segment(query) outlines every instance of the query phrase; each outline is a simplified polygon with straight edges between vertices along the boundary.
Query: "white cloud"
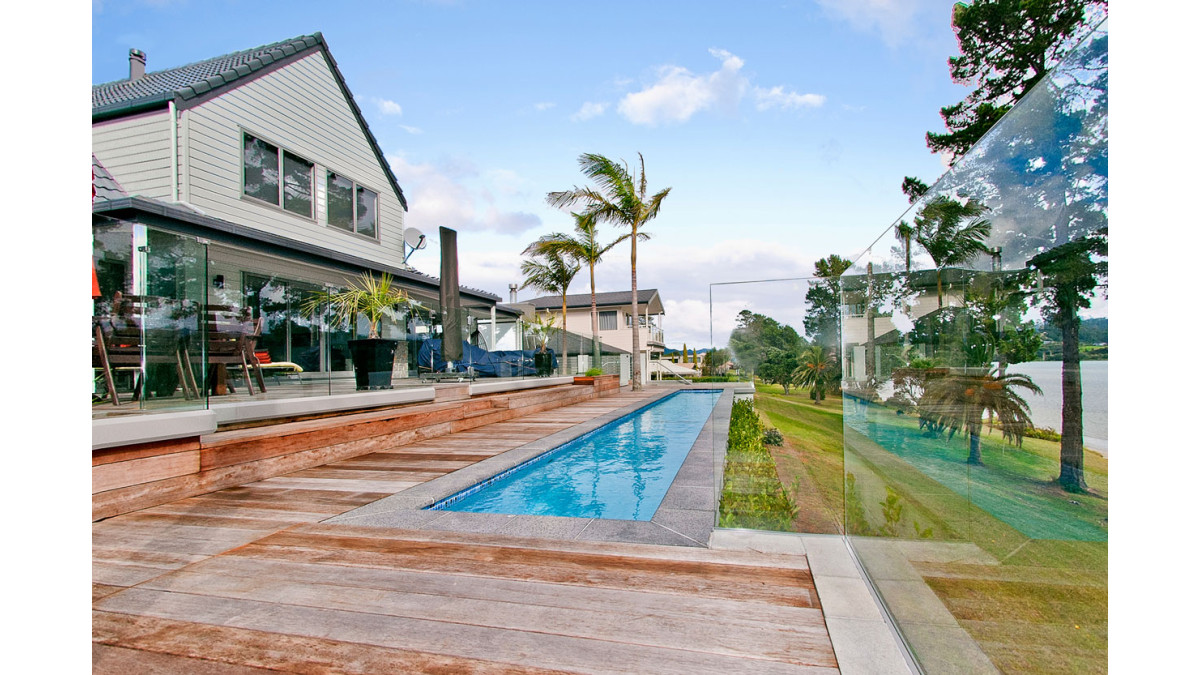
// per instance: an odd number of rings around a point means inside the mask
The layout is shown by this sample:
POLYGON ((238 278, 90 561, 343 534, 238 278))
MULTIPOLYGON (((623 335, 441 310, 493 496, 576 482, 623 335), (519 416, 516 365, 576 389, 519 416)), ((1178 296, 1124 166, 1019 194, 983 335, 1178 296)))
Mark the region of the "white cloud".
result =
POLYGON ((423 134, 423 130, 417 127, 406 125, 398 125, 401 129, 409 133, 414 135, 418 135, 423 134))
POLYGON ((570 119, 575 122, 584 121, 602 115, 605 111, 608 105, 607 103, 585 102, 577 112, 571 115, 570 119))
POLYGON ((541 227, 541 219, 537 215, 523 211, 501 208, 496 205, 495 189, 513 195, 513 185, 520 185, 520 179, 515 173, 505 170, 496 170, 479 173, 469 161, 448 161, 439 165, 410 163, 403 155, 390 155, 387 159, 405 193, 410 209, 406 217, 406 225, 417 228, 429 236, 442 226, 461 231, 478 231, 512 235, 520 234, 541 227))
POLYGON ((927 37, 920 34, 933 26, 942 29, 949 23, 951 3, 941 0, 815 0, 830 17, 847 22, 858 31, 878 34, 888 47, 897 47, 907 42, 917 39, 924 41, 927 37))
POLYGON ((710 54, 722 62, 720 69, 706 75, 696 75, 682 67, 669 65, 658 68, 658 81, 638 92, 628 94, 620 101, 618 112, 632 123, 654 126, 663 123, 675 123, 687 121, 695 113, 715 106, 728 111, 736 110, 737 104, 748 85, 746 78, 739 73, 745 61, 725 50, 710 49, 710 54))
POLYGON ((783 86, 777 86, 770 89, 755 87, 754 91, 756 99, 756 108, 761 111, 773 108, 779 108, 785 110, 797 109, 805 107, 819 107, 824 104, 826 97, 818 94, 800 94, 784 90, 783 86))
POLYGON ((552 108, 557 105, 553 102, 539 102, 534 104, 534 108, 538 111, 544 111, 552 108))
POLYGON ((709 53, 721 62, 721 67, 711 73, 697 75, 680 66, 668 65, 658 68, 656 82, 639 91, 625 95, 618 105, 618 112, 632 123, 651 126, 685 122, 698 112, 713 109, 727 115, 736 115, 740 101, 752 90, 756 100, 756 108, 761 111, 773 108, 787 110, 820 106, 825 102, 825 97, 818 94, 800 94, 780 86, 770 88, 752 87, 749 80, 741 71, 745 64, 742 59, 726 50, 710 48, 709 53))
POLYGON ((399 116, 403 114, 402 107, 394 101, 385 99, 376 98, 372 98, 372 100, 381 114, 399 116))

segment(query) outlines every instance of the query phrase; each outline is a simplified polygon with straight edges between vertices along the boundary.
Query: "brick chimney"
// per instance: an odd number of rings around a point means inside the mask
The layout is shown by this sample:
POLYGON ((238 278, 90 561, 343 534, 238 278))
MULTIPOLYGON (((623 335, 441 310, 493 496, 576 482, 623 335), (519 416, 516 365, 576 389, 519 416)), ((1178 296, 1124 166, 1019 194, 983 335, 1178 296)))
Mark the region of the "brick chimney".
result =
POLYGON ((145 75, 146 54, 138 49, 130 49, 129 54, 129 67, 130 73, 129 80, 131 81, 139 79, 145 75))

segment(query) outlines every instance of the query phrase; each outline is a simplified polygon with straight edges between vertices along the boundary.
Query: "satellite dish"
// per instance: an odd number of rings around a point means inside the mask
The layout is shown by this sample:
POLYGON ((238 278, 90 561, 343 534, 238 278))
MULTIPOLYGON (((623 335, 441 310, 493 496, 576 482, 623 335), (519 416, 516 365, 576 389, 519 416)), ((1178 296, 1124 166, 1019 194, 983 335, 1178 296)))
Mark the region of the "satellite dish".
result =
POLYGON ((425 235, 415 228, 405 228, 404 241, 411 249, 423 249, 426 245, 426 239, 425 235))
POLYGON ((426 236, 415 228, 406 228, 404 234, 404 243, 408 250, 405 254, 403 261, 405 264, 414 251, 425 248, 427 244, 426 236))

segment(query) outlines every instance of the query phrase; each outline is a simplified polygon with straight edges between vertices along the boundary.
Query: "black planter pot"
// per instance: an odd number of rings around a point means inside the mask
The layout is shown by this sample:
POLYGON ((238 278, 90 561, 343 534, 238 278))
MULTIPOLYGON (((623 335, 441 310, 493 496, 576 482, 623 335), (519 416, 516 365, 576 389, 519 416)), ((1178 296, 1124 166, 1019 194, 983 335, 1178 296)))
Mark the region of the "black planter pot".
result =
POLYGON ((347 341, 353 363, 357 390, 392 389, 392 380, 394 357, 399 341, 391 339, 361 339, 347 341))
POLYGON ((534 355, 534 362, 536 375, 540 377, 545 377, 550 375, 553 370, 553 355, 548 352, 536 352, 534 355))

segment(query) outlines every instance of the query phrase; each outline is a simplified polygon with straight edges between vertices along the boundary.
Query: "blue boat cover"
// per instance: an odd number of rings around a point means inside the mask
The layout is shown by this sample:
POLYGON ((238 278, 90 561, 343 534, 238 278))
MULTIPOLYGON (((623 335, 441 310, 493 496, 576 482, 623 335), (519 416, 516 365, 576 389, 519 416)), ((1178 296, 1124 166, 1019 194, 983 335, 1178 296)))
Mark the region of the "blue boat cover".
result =
MULTIPOLYGON (((502 377, 537 375, 534 363, 535 350, 512 350, 488 351, 470 344, 464 339, 463 344, 463 360, 454 363, 454 372, 465 372, 472 367, 478 376, 502 377)), ((419 371, 446 372, 446 362, 442 355, 440 339, 429 339, 423 341, 417 356, 419 371)), ((551 369, 557 369, 557 361, 553 349, 547 348, 547 352, 551 355, 551 369)))

